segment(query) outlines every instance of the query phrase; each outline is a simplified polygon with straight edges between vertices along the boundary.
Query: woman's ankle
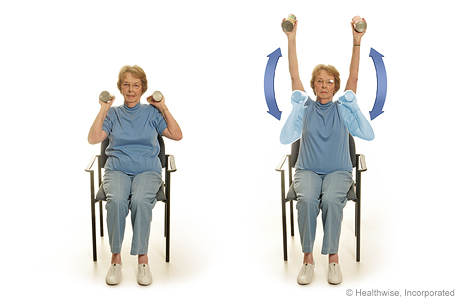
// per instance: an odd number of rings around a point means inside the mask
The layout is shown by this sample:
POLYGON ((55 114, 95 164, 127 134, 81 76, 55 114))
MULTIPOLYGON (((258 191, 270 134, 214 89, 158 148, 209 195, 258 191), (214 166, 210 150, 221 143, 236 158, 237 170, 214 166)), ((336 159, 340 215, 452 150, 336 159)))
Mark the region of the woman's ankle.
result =
POLYGON ((144 254, 146 255, 138 255, 138 263, 141 264, 148 264, 148 255, 144 254))
POLYGON ((111 264, 121 264, 121 254, 119 253, 113 253, 112 256, 111 260, 111 264))

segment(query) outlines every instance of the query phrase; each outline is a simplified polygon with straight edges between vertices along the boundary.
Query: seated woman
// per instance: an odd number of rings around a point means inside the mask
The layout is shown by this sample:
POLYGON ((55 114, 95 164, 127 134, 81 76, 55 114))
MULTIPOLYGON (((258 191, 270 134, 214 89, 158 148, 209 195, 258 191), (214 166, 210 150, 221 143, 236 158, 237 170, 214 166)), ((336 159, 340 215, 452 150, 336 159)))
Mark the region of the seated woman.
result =
POLYGON ((324 233, 322 249, 321 254, 329 255, 328 282, 332 284, 338 284, 342 282, 342 276, 338 260, 338 251, 343 211, 347 201, 346 195, 352 183, 352 167, 350 159, 348 133, 366 140, 371 140, 375 137, 372 128, 361 112, 356 102, 356 97, 359 63, 359 50, 361 39, 364 33, 358 33, 353 28, 353 49, 350 67, 350 74, 345 88, 346 92, 338 101, 332 101, 333 96, 340 88, 340 80, 339 73, 334 66, 319 65, 314 68, 310 85, 316 98, 316 102, 307 96, 299 76, 299 72, 296 51, 296 40, 297 20, 291 32, 285 32, 288 38, 288 49, 289 71, 291 76, 293 93, 291 99, 293 109, 282 130, 280 139, 282 144, 289 144, 300 138, 300 146, 294 181, 294 187, 297 197, 298 223, 302 247, 304 255, 302 267, 297 279, 298 284, 309 284, 313 278, 314 262, 312 253, 316 230, 316 220, 321 209, 324 233))
POLYGON ((131 219, 133 230, 133 235, 130 255, 138 255, 138 283, 142 285, 148 285, 152 282, 152 278, 148 263, 148 250, 150 227, 152 216, 152 210, 156 202, 156 194, 160 187, 162 180, 162 168, 158 155, 160 147, 157 141, 158 134, 177 141, 182 139, 182 133, 180 127, 167 108, 164 97, 160 102, 154 101, 151 96, 146 99, 151 104, 140 104, 141 97, 146 91, 148 87, 146 75, 142 68, 136 65, 122 67, 119 73, 117 86, 124 98, 124 104, 113 108, 114 98, 106 103, 99 101, 101 108, 89 131, 88 140, 89 144, 98 144, 108 137, 109 144, 106 150, 107 157, 103 186, 107 199, 107 223, 110 246, 112 254, 111 265, 106 278, 107 284, 114 285, 120 283, 121 273, 121 250, 124 234, 126 217, 131 209, 131 219))

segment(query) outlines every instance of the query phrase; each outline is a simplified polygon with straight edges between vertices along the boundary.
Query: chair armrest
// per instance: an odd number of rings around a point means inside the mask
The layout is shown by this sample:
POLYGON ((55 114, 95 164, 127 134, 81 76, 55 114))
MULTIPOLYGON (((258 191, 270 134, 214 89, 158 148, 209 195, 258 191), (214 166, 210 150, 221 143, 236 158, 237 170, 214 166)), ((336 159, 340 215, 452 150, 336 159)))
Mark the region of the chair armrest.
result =
POLYGON ((367 171, 367 167, 366 163, 365 156, 364 154, 357 154, 357 155, 359 158, 358 163, 358 167, 359 167, 360 164, 361 168, 358 168, 358 169, 359 172, 363 172, 367 171))
POLYGON ((176 165, 175 163, 175 159, 174 155, 169 154, 165 155, 167 156, 167 164, 168 162, 170 169, 169 167, 168 172, 173 172, 177 171, 176 165))
POLYGON ((90 161, 85 169, 86 172, 93 172, 95 171, 90 168, 92 168, 94 163, 97 157, 98 159, 99 155, 94 155, 90 160, 90 161))
POLYGON ((278 165, 275 170, 279 172, 284 171, 283 168, 282 170, 284 164, 286 160, 286 159, 290 159, 290 155, 284 155, 281 159, 278 165))

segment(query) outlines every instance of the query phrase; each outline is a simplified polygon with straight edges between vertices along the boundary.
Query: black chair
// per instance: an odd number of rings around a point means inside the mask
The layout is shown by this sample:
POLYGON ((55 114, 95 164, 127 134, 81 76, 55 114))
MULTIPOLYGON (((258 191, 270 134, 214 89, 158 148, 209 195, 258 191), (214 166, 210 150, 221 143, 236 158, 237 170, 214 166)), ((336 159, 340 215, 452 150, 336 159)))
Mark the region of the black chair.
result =
MULTIPOLYGON (((104 235, 103 230, 103 208, 102 201, 106 201, 106 196, 102 184, 102 169, 104 168, 107 158, 105 151, 110 140, 106 139, 101 144, 101 154, 93 156, 85 170, 85 171, 90 173, 91 208, 92 230, 93 261, 97 261, 96 236, 96 205, 99 201, 100 231, 101 238, 104 235), (98 191, 95 195, 95 182, 94 171, 92 168, 97 158, 98 162, 98 191)), ((166 251, 165 258, 166 262, 169 262, 170 245, 170 200, 171 176, 171 172, 176 172, 175 160, 174 156, 170 154, 165 154, 165 147, 163 139, 159 134, 158 139, 160 150, 159 156, 164 172, 165 179, 160 188, 156 196, 157 200, 163 202, 165 205, 165 222, 164 235, 166 239, 166 251)))
MULTIPOLYGON (((293 201, 297 199, 293 183, 293 170, 296 164, 298 156, 300 144, 300 140, 298 140, 291 144, 291 154, 283 156, 275 171, 281 172, 281 192, 282 214, 283 238, 283 244, 284 260, 287 261, 287 241, 286 218, 286 203, 290 202, 290 214, 291 236, 294 236, 294 230, 293 201), (289 189, 287 195, 285 191, 285 170, 282 168, 286 161, 288 162, 289 189)), ((356 261, 360 262, 360 250, 361 206, 361 173, 367 170, 364 154, 356 154, 354 138, 349 133, 350 160, 351 159, 353 168, 355 169, 355 179, 347 195, 347 199, 355 202, 355 225, 356 247, 356 261)))

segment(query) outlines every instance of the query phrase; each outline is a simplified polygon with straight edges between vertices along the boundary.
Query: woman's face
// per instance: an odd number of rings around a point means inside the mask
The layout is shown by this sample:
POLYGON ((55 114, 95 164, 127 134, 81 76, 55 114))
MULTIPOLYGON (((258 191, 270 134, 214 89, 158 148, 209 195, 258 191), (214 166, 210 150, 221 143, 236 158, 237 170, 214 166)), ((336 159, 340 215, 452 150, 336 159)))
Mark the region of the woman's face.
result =
POLYGON ((142 83, 141 79, 134 78, 132 74, 128 72, 125 76, 121 83, 121 88, 122 94, 124 97, 125 104, 129 107, 133 107, 139 103, 142 95, 142 83))
POLYGON ((317 100, 318 101, 322 104, 325 104, 331 101, 333 97, 335 89, 335 82, 334 77, 324 70, 321 70, 317 75, 314 83, 317 100))

